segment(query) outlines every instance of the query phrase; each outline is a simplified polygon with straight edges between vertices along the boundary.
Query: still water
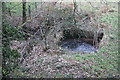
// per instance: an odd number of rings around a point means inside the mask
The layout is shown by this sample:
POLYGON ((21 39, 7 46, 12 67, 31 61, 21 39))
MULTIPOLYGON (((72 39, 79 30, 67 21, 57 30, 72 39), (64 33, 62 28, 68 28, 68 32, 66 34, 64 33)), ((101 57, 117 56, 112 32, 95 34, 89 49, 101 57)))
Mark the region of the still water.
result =
POLYGON ((98 50, 93 46, 87 43, 76 40, 69 40, 61 42, 60 47, 64 50, 70 52, 89 52, 87 53, 95 52, 98 50))

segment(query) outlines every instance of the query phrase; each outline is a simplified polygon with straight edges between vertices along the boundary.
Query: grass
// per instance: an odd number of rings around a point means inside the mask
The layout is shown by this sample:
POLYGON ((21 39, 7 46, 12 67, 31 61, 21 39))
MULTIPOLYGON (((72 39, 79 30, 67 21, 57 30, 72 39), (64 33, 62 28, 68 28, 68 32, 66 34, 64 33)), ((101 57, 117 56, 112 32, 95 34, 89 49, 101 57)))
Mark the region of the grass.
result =
POLYGON ((60 73, 56 73, 54 74, 55 78, 65 77, 64 76, 64 75, 60 73))
MULTIPOLYGON (((118 55, 119 57, 118 50, 118 45, 117 41, 118 33, 118 20, 117 16, 118 18, 117 12, 112 12, 114 13, 109 13, 105 14, 97 20, 104 23, 106 23, 110 29, 109 33, 108 30, 105 30, 105 35, 107 35, 109 36, 107 37, 111 37, 108 35, 110 35, 112 35, 113 39, 108 38, 110 39, 109 40, 107 43, 106 41, 107 45, 102 44, 102 45, 101 49, 100 47, 97 53, 85 54, 67 54, 71 56, 70 57, 66 57, 72 60, 75 60, 80 62, 81 63, 85 63, 89 65, 84 65, 84 64, 80 67, 83 69, 88 73, 92 75, 96 75, 98 77, 107 77, 105 76, 113 77, 118 75, 118 55), (112 25, 112 27, 111 27, 108 25, 112 25)), ((21 6, 23 5, 19 5, 19 6, 13 9, 16 12, 15 15, 21 15, 22 11, 22 7, 21 6)), ((59 73, 55 73, 55 78, 66 77, 72 77, 71 73, 70 75, 66 75, 59 73)), ((14 70, 14 72, 13 73, 17 75, 25 75, 27 74, 22 74, 24 73, 18 70, 14 70)), ((18 3, 11 3, 13 4, 7 3, 7 6, 10 7, 14 6, 15 5, 20 4, 18 3)), ((90 9, 87 7, 86 9, 86 6, 83 6, 81 7, 87 10, 88 10, 90 9)), ((34 3, 31 3, 32 5, 31 6, 33 10, 35 7, 34 8, 34 3)), ((43 60, 39 59, 38 62, 40 62, 43 60)), ((30 2, 29 4, 28 2, 27 5, 30 4, 30 2)), ((91 9, 89 10, 94 10, 93 11, 95 10, 91 9)), ((66 58, 65 56, 63 57, 66 58)))
POLYGON ((119 57, 118 50, 118 44, 117 40, 118 34, 117 36, 118 32, 117 34, 118 30, 116 29, 118 29, 117 18, 117 14, 116 12, 112 13, 106 14, 99 19, 100 22, 103 22, 109 24, 107 25, 112 25, 112 27, 110 27, 110 33, 109 33, 106 31, 107 34, 104 35, 112 35, 113 37, 113 39, 109 39, 109 42, 105 42, 109 44, 105 45, 103 44, 102 46, 97 53, 92 54, 88 54, 82 55, 76 54, 72 55, 72 59, 74 59, 80 61, 85 62, 85 60, 90 60, 88 61, 93 60, 91 61, 96 62, 91 66, 84 66, 83 64, 82 68, 86 70, 84 71, 90 72, 88 73, 92 74, 96 72, 97 72, 97 75, 98 77, 103 76, 105 77, 105 75, 111 77, 115 77, 113 76, 118 75, 118 55, 119 57))
POLYGON ((90 74, 93 74, 99 77, 114 77, 119 75, 118 72, 118 62, 119 62, 118 58, 119 54, 118 49, 118 39, 117 41, 118 37, 118 14, 117 12, 113 12, 111 13, 107 13, 103 15, 103 16, 98 19, 99 22, 106 23, 108 26, 109 27, 105 30, 105 35, 107 35, 108 39, 108 41, 104 42, 108 44, 106 45, 102 44, 102 45, 101 49, 100 47, 97 53, 86 54, 82 55, 78 53, 79 54, 72 54, 71 57, 68 58, 71 59, 76 60, 82 63, 86 63, 91 65, 82 65, 84 66, 80 67, 90 74), (94 64, 88 63, 86 62, 88 61, 92 61, 93 63, 94 64), (109 35, 112 35, 112 39, 110 38, 111 36, 109 35), (108 31, 107 29, 110 29, 108 31), (112 25, 110 26, 108 25, 112 25))

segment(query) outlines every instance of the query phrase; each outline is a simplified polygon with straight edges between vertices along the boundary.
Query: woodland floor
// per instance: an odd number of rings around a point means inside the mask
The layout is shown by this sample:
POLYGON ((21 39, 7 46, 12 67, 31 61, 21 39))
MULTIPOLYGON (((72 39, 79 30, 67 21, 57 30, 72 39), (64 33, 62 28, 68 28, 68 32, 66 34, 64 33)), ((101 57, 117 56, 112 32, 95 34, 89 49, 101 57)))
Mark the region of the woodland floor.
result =
MULTIPOLYGON (((102 41, 99 49, 98 52, 94 53, 85 53, 81 52, 75 53, 60 53, 56 51, 52 50, 48 50, 47 52, 42 51, 42 45, 41 47, 38 43, 36 46, 34 46, 32 51, 29 56, 26 57, 22 64, 20 64, 19 69, 20 70, 15 70, 12 74, 17 76, 32 77, 38 78, 42 77, 47 78, 62 78, 64 77, 68 78, 73 78, 92 77, 120 77, 117 70, 118 66, 117 62, 118 58, 117 59, 118 53, 118 48, 117 31, 116 33, 117 27, 116 21, 117 19, 117 12, 112 12, 110 13, 108 12, 103 14, 103 18, 102 16, 101 19, 103 22, 105 21, 111 25, 113 26, 109 26, 105 31, 105 35, 103 40, 102 41), (108 33, 108 29, 109 30, 110 33, 108 33), (111 24, 109 23, 110 21, 111 23, 111 24)), ((12 48, 15 48, 21 45, 21 46, 24 45, 24 41, 22 42, 16 42, 19 44, 15 44, 12 48)))

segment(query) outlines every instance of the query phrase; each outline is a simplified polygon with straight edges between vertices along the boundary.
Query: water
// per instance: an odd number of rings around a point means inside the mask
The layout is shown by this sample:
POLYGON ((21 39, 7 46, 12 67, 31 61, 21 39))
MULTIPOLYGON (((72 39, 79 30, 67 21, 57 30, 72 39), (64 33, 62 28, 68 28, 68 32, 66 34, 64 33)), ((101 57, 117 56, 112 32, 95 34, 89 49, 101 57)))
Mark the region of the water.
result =
POLYGON ((60 44, 62 45, 60 45, 63 50, 71 52, 88 52, 88 53, 92 52, 96 52, 98 50, 93 46, 84 42, 79 41, 75 40, 68 40, 70 41, 65 41, 60 44))

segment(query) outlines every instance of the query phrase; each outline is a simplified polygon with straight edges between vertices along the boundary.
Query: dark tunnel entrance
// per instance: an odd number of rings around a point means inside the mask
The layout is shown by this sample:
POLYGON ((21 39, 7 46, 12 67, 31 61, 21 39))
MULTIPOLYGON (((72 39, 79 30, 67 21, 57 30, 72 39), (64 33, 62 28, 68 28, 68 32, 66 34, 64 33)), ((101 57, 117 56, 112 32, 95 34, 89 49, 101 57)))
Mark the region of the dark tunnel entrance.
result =
POLYGON ((88 31, 80 29, 65 29, 67 30, 63 30, 63 37, 61 38, 59 43, 58 44, 60 47, 68 51, 75 52, 80 52, 78 51, 87 52, 96 52, 99 47, 100 42, 102 39, 104 35, 104 33, 102 32, 97 33, 95 37, 95 35, 94 32, 90 31, 88 31))

